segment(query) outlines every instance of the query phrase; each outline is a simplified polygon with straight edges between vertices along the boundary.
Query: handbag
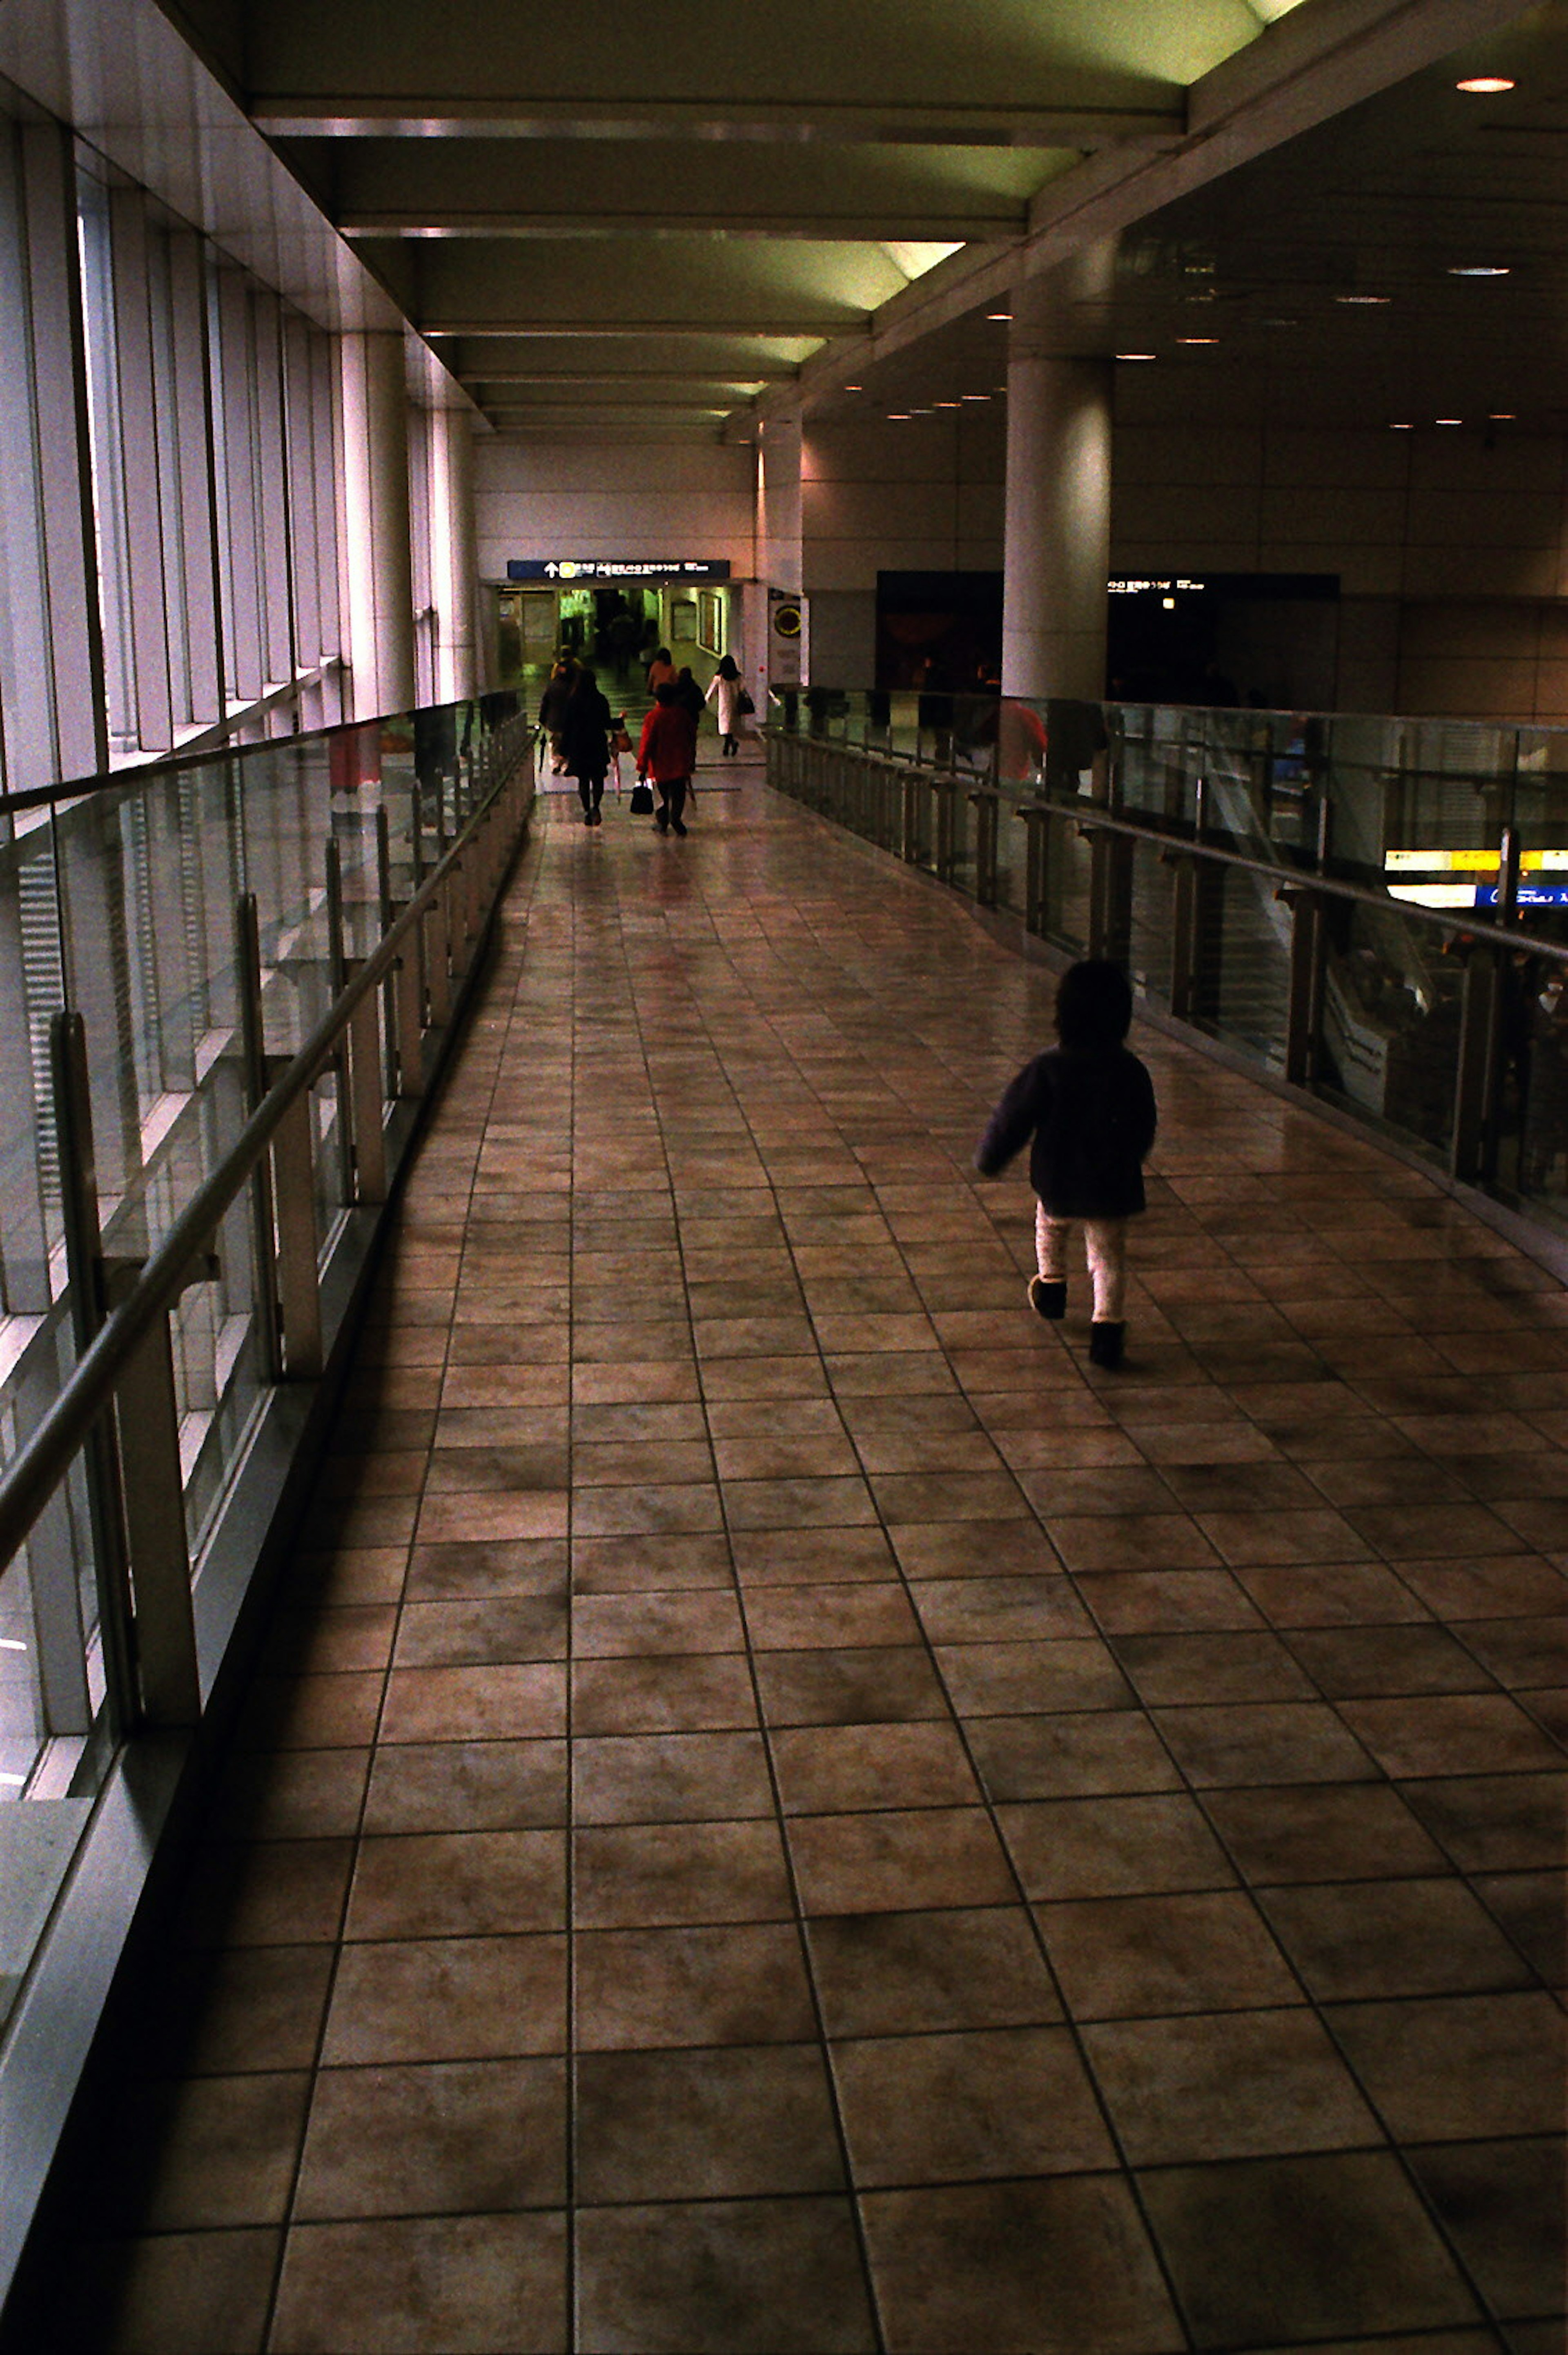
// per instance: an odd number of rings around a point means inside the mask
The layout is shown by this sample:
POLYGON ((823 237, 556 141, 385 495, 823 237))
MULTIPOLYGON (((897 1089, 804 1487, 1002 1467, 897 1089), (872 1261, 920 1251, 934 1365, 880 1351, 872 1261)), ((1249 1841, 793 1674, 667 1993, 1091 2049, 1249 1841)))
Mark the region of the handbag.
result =
POLYGON ((739 715, 743 717, 754 715, 756 709, 755 703, 747 690, 742 687, 736 700, 736 710, 739 715))
POLYGON ((654 808, 654 797, 651 786, 645 779, 640 777, 631 794, 629 805, 629 811, 635 815, 652 815, 654 808))

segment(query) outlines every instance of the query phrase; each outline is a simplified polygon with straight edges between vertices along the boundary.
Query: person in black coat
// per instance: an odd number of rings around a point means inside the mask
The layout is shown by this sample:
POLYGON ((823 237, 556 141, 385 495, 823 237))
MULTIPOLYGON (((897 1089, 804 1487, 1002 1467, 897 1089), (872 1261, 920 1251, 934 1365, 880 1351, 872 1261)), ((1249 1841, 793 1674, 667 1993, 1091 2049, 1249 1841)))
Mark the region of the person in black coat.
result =
POLYGON ((1010 1083, 993 1114, 975 1156, 982 1175, 997 1175, 1032 1138, 1030 1177, 1038 1199, 1036 1229, 1038 1272, 1029 1284, 1029 1302, 1044 1319, 1061 1319, 1065 1313, 1068 1247, 1073 1224, 1083 1221, 1094 1300, 1090 1352, 1092 1363, 1112 1369, 1122 1363, 1125 1329, 1123 1313, 1126 1220, 1146 1208, 1142 1165, 1157 1133, 1157 1108, 1148 1070, 1125 1045, 1132 1017, 1131 987, 1121 966, 1105 960, 1084 960, 1069 968, 1058 986, 1054 1020, 1061 1044, 1029 1062, 1010 1083))
POLYGON ((612 718, 609 704, 598 687, 594 671, 585 666, 579 669, 562 709, 560 743, 565 768, 576 779, 584 814, 584 825, 591 827, 602 823, 601 805, 610 762, 609 738, 612 718))

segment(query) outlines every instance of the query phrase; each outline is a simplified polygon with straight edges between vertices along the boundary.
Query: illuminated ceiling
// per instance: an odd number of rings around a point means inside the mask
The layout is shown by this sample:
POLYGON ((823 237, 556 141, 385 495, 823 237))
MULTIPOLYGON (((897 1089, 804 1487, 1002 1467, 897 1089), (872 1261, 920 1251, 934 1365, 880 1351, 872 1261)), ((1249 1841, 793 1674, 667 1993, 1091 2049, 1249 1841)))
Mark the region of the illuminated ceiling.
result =
MULTIPOLYGON (((1451 49, 1520 16, 1511 0, 1004 0, 962 14, 943 0, 825 0, 635 16, 597 3, 549 14, 480 0, 187 0, 166 10, 496 427, 551 438, 734 436, 776 401, 834 402, 846 378, 917 373, 982 325, 1017 277, 1107 234, 1124 238, 1117 304, 1187 302, 1194 238, 1215 300, 1230 299, 1209 230, 1138 243, 1139 228, 1451 49)), ((1115 349, 1122 322, 1110 314, 1075 328, 1115 349)))

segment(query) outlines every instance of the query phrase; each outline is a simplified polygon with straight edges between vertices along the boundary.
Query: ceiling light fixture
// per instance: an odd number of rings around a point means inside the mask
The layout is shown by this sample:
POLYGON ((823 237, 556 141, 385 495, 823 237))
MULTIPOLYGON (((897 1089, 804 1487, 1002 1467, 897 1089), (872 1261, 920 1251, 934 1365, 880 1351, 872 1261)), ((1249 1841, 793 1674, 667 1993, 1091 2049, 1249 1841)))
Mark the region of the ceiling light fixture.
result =
POLYGON ((1512 79, 1499 76, 1476 76, 1461 80, 1456 85, 1456 91, 1469 94, 1500 94, 1515 89, 1516 84, 1512 79))
POLYGON ((1435 425, 1441 427, 1460 427, 1463 423, 1463 419, 1455 417, 1440 417, 1434 421, 1435 425))
POLYGON ((859 393, 864 390, 863 385, 858 384, 847 384, 841 389, 847 393, 859 393))
POLYGON ((912 412, 887 412, 888 421, 912 421, 912 412))
POLYGON ((1350 293, 1336 295, 1335 300, 1339 305, 1362 307, 1374 306, 1386 306, 1392 299, 1386 295, 1371 293, 1350 293))
POLYGON ((1413 424, 1407 421, 1391 421, 1389 430, 1400 432, 1410 432, 1414 430, 1413 424))
POLYGON ((1152 361, 1157 357, 1153 351, 1125 351, 1116 353, 1115 357, 1117 361, 1131 362, 1144 362, 1152 361))
POLYGON ((1204 336, 1186 336, 1176 338, 1179 346, 1194 347, 1217 346, 1218 337, 1204 336))
POLYGON ((1504 421, 1517 421, 1517 412, 1489 412, 1488 421, 1492 422, 1504 421))
POLYGON ((995 323, 1011 323, 1014 314, 1008 311, 999 311, 986 314, 987 321, 995 323))
POLYGON ((991 396, 986 393, 969 393, 961 397, 963 402, 984 402, 988 401, 991 396))
POLYGON ((934 409, 947 410, 955 410, 960 408, 961 404, 958 400, 939 400, 933 404, 934 409))
POLYGON ((1509 274, 1509 265, 1451 265, 1448 271, 1448 274, 1469 279, 1488 279, 1499 278, 1509 274))

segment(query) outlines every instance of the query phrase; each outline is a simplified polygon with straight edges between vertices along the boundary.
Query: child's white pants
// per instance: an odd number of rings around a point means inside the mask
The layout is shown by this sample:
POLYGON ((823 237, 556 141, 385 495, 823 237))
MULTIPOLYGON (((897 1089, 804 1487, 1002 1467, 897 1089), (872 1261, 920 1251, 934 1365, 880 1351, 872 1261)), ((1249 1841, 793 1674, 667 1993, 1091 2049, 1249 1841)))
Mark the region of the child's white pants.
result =
POLYGON ((1036 1234, 1038 1270, 1042 1280, 1058 1281, 1066 1279, 1069 1244, 1075 1224, 1083 1225, 1087 1261, 1093 1289, 1093 1316, 1096 1321, 1122 1321, 1125 1267, 1126 1219, 1112 1219, 1075 1220, 1051 1216, 1042 1203, 1037 1205, 1036 1234))

